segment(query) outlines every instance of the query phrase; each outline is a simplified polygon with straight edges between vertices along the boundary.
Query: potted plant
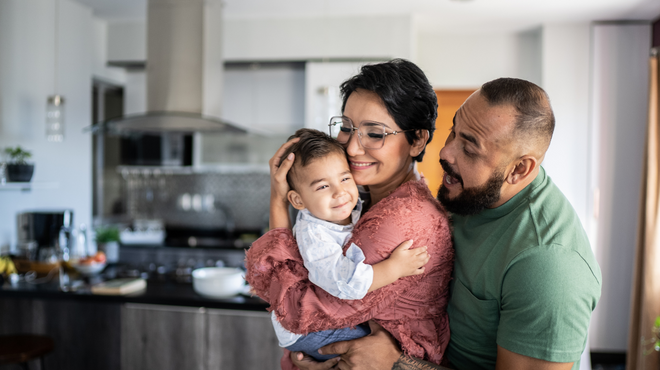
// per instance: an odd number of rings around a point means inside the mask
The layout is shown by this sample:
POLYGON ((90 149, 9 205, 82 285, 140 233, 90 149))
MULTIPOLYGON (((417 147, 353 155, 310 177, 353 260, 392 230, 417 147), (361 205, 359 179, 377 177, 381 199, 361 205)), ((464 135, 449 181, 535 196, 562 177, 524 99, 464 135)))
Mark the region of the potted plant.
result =
POLYGON ((98 250, 105 253, 106 261, 109 263, 114 263, 118 262, 119 256, 119 246, 120 236, 119 229, 114 226, 108 226, 104 227, 100 227, 95 230, 96 234, 96 239, 98 250))
POLYGON ((9 156, 9 161, 6 166, 7 180, 10 182, 29 182, 33 176, 34 168, 34 164, 29 164, 26 160, 32 157, 31 152, 23 149, 19 146, 14 147, 16 148, 9 147, 5 149, 5 153, 9 156))
POLYGON ((652 338, 646 340, 642 337, 642 346, 653 345, 647 350, 643 351, 644 355, 649 355, 655 351, 660 352, 660 316, 657 316, 652 329, 652 338))

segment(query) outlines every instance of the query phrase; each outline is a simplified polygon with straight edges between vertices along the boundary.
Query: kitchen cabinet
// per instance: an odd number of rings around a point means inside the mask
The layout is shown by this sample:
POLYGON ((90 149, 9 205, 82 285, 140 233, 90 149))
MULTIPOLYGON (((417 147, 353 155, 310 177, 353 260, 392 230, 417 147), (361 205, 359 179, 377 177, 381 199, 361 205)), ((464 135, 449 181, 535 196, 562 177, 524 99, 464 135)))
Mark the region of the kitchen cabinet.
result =
POLYGON ((110 370, 164 370, 171 369, 246 370, 279 369, 279 361, 282 354, 263 302, 258 303, 253 299, 240 296, 225 300, 199 300, 187 284, 162 285, 151 281, 148 294, 141 296, 100 296, 59 292, 56 287, 32 286, 16 291, 6 285, 0 287, 0 335, 24 333, 49 335, 55 340, 55 349, 44 357, 47 369, 81 370, 85 369, 110 370), (173 305, 146 303, 123 300, 156 299, 166 292, 170 297, 170 301, 185 305, 173 305), (221 308, 232 303, 234 308, 221 308))
POLYGON ((164 370, 195 369, 205 369, 204 363, 205 347, 205 317, 203 308, 198 308, 152 305, 125 304, 121 310, 121 370, 128 370, 157 369, 164 370))
POLYGON ((209 309, 207 313, 208 331, 207 353, 208 364, 207 369, 237 370, 280 369, 280 359, 282 355, 282 350, 278 345, 278 341, 272 326, 270 315, 264 312, 251 312, 245 311, 209 309))
POLYGON ((215 369, 238 370, 279 369, 279 360, 282 355, 268 313, 241 311, 138 304, 125 304, 121 311, 121 370, 146 369, 215 369))
POLYGON ((49 335, 54 339, 55 349, 44 357, 46 367, 50 370, 64 369, 69 370, 84 369, 107 370, 115 370, 120 368, 119 357, 120 338, 118 329, 120 318, 120 304, 63 300, 49 300, 2 298, 0 302, 0 334, 4 335, 24 333, 49 335))

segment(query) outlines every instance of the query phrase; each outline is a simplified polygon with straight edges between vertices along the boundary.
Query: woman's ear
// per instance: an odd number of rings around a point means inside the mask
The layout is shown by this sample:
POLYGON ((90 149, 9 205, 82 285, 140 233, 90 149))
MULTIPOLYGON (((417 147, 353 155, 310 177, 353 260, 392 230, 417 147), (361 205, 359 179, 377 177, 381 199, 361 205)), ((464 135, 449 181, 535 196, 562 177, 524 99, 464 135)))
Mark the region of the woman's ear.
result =
POLYGON ((414 141, 410 149, 410 153, 411 157, 415 157, 419 155, 424 149, 428 141, 429 137, 429 130, 417 130, 417 134, 418 138, 414 140, 414 141))
POLYGON ((298 194, 295 190, 291 190, 287 193, 287 197, 292 206, 298 210, 302 210, 302 209, 306 208, 299 193, 298 194))

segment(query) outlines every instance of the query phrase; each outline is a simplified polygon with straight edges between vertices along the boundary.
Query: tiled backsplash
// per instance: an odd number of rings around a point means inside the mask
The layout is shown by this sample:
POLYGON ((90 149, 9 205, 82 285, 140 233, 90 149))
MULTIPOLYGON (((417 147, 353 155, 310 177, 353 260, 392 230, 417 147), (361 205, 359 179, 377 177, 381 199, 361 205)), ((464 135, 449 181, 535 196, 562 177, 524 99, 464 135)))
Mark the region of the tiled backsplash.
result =
POLYGON ((268 218, 270 190, 270 182, 268 173, 258 172, 236 173, 169 173, 165 171, 144 171, 135 171, 124 177, 126 193, 125 197, 128 215, 133 219, 148 218, 162 219, 168 226, 217 229, 223 229, 232 224, 236 229, 261 230, 268 225, 268 218))

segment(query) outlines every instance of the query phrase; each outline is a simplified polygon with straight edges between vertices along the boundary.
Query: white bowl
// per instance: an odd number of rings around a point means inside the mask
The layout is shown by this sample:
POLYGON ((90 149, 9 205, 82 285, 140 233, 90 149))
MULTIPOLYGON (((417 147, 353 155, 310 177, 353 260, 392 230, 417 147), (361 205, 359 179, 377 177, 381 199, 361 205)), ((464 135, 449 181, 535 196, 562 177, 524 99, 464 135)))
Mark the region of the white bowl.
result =
POLYGON ((245 282, 242 270, 237 268, 219 267, 198 268, 192 272, 193 284, 194 290, 199 294, 206 297, 215 298, 227 298, 243 292, 245 288, 245 282))
POLYGON ((106 264, 107 263, 93 263, 89 264, 72 264, 72 265, 77 271, 83 275, 87 276, 91 276, 95 275, 99 273, 105 268, 106 264))

